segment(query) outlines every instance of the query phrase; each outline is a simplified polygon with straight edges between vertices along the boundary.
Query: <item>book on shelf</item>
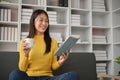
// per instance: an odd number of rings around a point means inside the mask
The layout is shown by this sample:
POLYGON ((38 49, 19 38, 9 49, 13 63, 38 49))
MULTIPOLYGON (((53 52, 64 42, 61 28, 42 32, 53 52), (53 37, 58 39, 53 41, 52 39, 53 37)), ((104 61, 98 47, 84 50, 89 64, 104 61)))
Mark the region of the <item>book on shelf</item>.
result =
POLYGON ((7 16, 8 10, 6 9, 4 9, 4 20, 2 21, 7 21, 8 19, 8 14, 7 16))
POLYGON ((8 27, 8 41, 12 40, 11 39, 11 27, 8 27))
POLYGON ((98 73, 106 74, 107 70, 97 70, 97 74, 98 73))
POLYGON ((25 11, 20 14, 23 16, 31 16, 32 14, 32 12, 25 12, 25 11))
POLYGON ((62 42, 62 38, 61 33, 51 32, 50 35, 51 37, 55 38, 58 42, 62 42))
POLYGON ((93 0, 92 3, 104 3, 104 0, 93 0))
POLYGON ((103 9, 93 9, 93 11, 103 11, 103 12, 107 10, 103 9))
POLYGON ((23 15, 22 14, 21 19, 26 19, 27 20, 28 19, 29 21, 31 16, 29 15, 23 15))
POLYGON ((33 9, 26 8, 22 8, 21 12, 32 13, 33 11, 33 9))
POLYGON ((4 26, 0 27, 0 32, 1 36, 0 34, 0 40, 9 41, 17 41, 17 27, 7 26, 4 26))
POLYGON ((59 0, 59 4, 58 2, 59 6, 64 6, 64 0, 59 0))
POLYGON ((57 12, 55 11, 47 11, 49 18, 50 24, 57 24, 57 12))
POLYGON ((1 38, 0 39, 3 40, 4 40, 4 26, 1 26, 0 29, 1 27, 0 31, 1 29, 0 33, 1 31, 1 38))
POLYGON ((30 33, 28 32, 21 32, 21 39, 23 38, 27 38, 25 37, 30 33))
POLYGON ((92 2, 92 6, 105 6, 105 4, 103 3, 92 2))
POLYGON ((95 50, 93 51, 96 57, 107 57, 107 52, 102 50, 101 51, 99 50, 95 50))
POLYGON ((64 0, 64 7, 68 7, 68 0, 64 0))
POLYGON ((94 9, 105 9, 105 6, 97 6, 99 5, 95 6, 95 5, 91 7, 94 9))
POLYGON ((31 9, 23 8, 21 12, 21 21, 24 22, 28 23, 32 14, 33 10, 31 9))
POLYGON ((62 53, 66 53, 67 49, 69 51, 75 44, 80 38, 80 36, 78 35, 70 35, 63 43, 58 49, 55 54, 56 56, 60 56, 62 53))
POLYGON ((8 9, 8 21, 11 21, 11 9, 8 9))
POLYGON ((11 9, 1 8, 0 11, 0 21, 11 21, 11 9))
POLYGON ((15 28, 15 40, 16 42, 18 37, 17 34, 18 36, 18 31, 16 26, 15 28))
POLYGON ((0 3, 5 3, 3 4, 10 3, 9 1, 8 1, 0 0, 0 3))
POLYGON ((103 63, 96 63, 96 67, 106 67, 107 65, 108 64, 101 62, 103 63))
POLYGON ((3 21, 4 19, 4 9, 0 9, 1 16, 0 14, 1 18, 0 16, 0 21, 3 21))
POLYGON ((74 24, 79 25, 80 25, 80 15, 78 14, 72 14, 71 17, 71 21, 72 25, 76 25, 74 24))
POLYGON ((68 0, 59 0, 58 5, 62 7, 68 7, 68 0))
POLYGON ((14 41, 14 27, 11 27, 11 41, 14 41))
POLYGON ((4 40, 7 41, 8 37, 7 39, 8 35, 8 27, 5 26, 4 29, 4 40))
POLYGON ((48 15, 50 14, 53 15, 51 14, 56 15, 57 15, 57 12, 55 11, 47 11, 48 15))
POLYGON ((99 70, 106 70, 106 67, 102 66, 97 66, 96 69, 99 70))
POLYGON ((52 20, 53 21, 57 21, 57 18, 53 17, 49 17, 50 22, 52 20))
POLYGON ((38 4, 40 5, 44 5, 45 0, 37 0, 39 1, 38 4))
POLYGON ((105 54, 98 53, 95 53, 95 56, 98 57, 107 57, 107 56, 106 52, 105 54))
POLYGON ((107 60, 107 56, 96 56, 96 60, 107 60))
POLYGON ((105 2, 104 0, 93 0, 92 3, 92 9, 95 11, 106 11, 106 7, 105 2))
POLYGON ((93 38, 93 42, 102 42, 106 43, 106 41, 107 43, 106 36, 102 35, 104 36, 100 35, 102 36, 98 35, 93 35, 92 40, 93 38))

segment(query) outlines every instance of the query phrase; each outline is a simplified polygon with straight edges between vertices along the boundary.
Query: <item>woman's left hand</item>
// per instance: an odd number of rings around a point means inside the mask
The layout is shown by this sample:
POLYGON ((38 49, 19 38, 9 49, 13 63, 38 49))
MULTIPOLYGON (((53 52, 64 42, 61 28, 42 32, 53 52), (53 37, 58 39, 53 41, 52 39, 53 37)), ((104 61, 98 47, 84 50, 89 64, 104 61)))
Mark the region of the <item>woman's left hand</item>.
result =
POLYGON ((69 51, 66 51, 66 53, 63 53, 59 58, 58 63, 61 65, 66 61, 69 55, 69 51))

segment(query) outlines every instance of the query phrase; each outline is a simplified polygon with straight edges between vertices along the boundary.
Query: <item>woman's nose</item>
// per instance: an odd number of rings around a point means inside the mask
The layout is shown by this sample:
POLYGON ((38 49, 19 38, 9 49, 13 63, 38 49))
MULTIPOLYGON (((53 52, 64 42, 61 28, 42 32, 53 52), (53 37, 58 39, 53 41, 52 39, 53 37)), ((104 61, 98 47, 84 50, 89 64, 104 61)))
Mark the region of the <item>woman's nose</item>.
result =
POLYGON ((46 23, 46 21, 42 21, 42 24, 45 25, 46 23))

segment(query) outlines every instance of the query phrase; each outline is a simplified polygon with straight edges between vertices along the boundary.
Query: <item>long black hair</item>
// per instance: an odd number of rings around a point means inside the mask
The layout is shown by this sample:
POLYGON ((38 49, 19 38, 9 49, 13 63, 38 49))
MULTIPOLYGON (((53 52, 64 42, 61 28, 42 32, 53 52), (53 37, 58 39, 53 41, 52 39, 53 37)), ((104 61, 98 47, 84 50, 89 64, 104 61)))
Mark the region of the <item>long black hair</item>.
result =
POLYGON ((29 38, 33 38, 35 34, 35 27, 34 23, 37 16, 41 14, 45 14, 47 16, 48 20, 48 27, 44 33, 44 39, 46 44, 46 48, 45 53, 46 53, 50 52, 51 46, 51 38, 49 32, 49 18, 47 12, 45 12, 45 11, 41 9, 36 9, 38 10, 35 10, 32 14, 29 25, 30 29, 29 27, 29 33, 27 37, 29 38))

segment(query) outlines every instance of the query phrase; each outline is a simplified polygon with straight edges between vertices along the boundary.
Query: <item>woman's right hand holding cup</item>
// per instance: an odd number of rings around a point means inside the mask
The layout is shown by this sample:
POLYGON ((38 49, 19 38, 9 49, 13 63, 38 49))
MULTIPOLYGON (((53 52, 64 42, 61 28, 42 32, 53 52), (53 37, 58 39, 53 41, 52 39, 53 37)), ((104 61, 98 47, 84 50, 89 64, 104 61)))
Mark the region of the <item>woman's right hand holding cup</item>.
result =
POLYGON ((29 55, 29 53, 34 44, 34 39, 32 38, 27 38, 23 40, 22 43, 23 47, 23 51, 26 57, 30 56, 29 55))
POLYGON ((23 51, 25 56, 28 57, 30 50, 31 49, 27 47, 28 43, 27 44, 25 38, 22 42, 23 47, 22 45, 23 49, 23 51))

